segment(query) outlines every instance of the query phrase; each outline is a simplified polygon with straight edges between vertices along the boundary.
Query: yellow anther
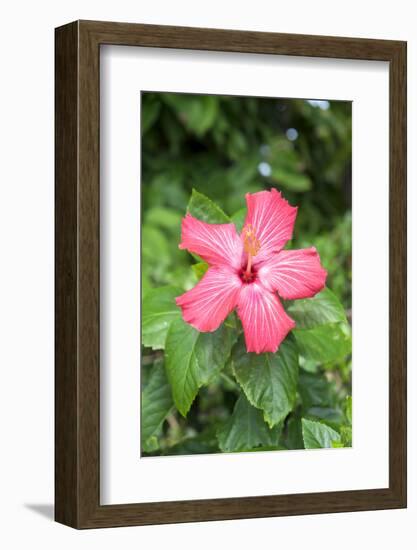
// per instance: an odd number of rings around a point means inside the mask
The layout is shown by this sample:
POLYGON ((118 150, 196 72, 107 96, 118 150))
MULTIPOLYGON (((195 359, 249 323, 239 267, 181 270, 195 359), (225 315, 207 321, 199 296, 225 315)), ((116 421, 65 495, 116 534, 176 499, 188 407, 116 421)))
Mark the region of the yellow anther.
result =
POLYGON ((260 241, 256 238, 255 229, 250 223, 243 229, 243 243, 245 252, 251 256, 256 256, 259 251, 260 247, 260 241))

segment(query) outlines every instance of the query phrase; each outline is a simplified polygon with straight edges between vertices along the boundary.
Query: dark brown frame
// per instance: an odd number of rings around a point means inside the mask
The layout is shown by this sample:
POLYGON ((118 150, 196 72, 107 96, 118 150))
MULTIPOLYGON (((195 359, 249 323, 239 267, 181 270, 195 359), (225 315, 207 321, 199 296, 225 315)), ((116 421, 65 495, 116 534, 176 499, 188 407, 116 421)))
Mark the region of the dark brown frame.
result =
POLYGON ((206 29, 103 22, 77 21, 56 29, 56 104, 56 376, 55 431, 56 445, 55 487, 55 520, 76 528, 90 528, 338 512, 406 507, 406 42, 394 41, 206 29), (283 55, 384 61, 389 62, 390 96, 390 185, 389 189, 390 211, 389 319, 390 323, 389 410, 389 488, 336 492, 118 505, 100 505, 99 494, 99 159, 99 46, 105 44, 283 55))

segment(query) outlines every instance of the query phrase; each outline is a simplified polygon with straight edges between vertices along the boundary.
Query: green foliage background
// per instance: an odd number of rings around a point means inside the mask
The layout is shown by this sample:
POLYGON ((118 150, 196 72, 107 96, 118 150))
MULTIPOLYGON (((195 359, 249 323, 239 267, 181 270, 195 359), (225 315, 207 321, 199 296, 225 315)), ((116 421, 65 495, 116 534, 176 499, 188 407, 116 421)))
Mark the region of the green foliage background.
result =
POLYGON ((157 93, 142 93, 142 372, 142 456, 162 455, 351 446, 351 104, 347 102, 157 93), (299 207, 291 249, 315 246, 328 273, 327 288, 314 299, 287 302, 285 306, 298 325, 275 354, 246 354, 237 317, 232 314, 221 328, 211 335, 200 334, 183 322, 173 299, 195 285, 204 273, 205 266, 185 251, 179 250, 181 220, 187 209, 196 217, 212 223, 234 222, 240 230, 245 214, 245 193, 271 188, 278 188, 290 203, 299 207))

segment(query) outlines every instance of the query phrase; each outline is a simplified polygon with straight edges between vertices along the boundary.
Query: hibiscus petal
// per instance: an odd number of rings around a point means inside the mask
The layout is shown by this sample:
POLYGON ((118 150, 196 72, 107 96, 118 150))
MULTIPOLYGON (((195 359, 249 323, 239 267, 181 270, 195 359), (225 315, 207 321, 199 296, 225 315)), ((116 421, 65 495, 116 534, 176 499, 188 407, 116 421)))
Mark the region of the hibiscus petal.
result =
POLYGON ((201 332, 211 332, 215 331, 231 311, 236 307, 238 298, 242 283, 237 274, 230 269, 218 267, 211 267, 197 285, 189 291, 176 298, 177 305, 181 307, 184 321, 188 323, 201 332))
POLYGON ((198 255, 211 265, 224 266, 230 266, 238 269, 241 267, 243 250, 242 242, 236 231, 234 224, 208 224, 197 219, 187 213, 182 222, 182 241, 179 246, 180 249, 186 249, 198 255))
POLYGON ((237 311, 243 326, 247 351, 256 353, 271 352, 276 352, 280 344, 291 330, 295 327, 295 322, 288 316, 278 298, 275 294, 267 290, 260 283, 256 282, 255 283, 244 285, 240 293, 237 311))
POLYGON ((252 194, 246 194, 247 208, 247 215, 245 221, 244 227, 251 226, 255 231, 256 237, 260 244, 260 250, 254 259, 254 264, 262 261, 272 253, 281 250, 288 240, 292 238, 293 229, 297 212, 297 207, 292 207, 281 195, 275 188, 270 191, 263 191, 252 194))
POLYGON ((271 291, 277 291, 280 296, 285 299, 299 299, 312 297, 324 288, 326 280, 327 274, 326 270, 321 266, 319 255, 314 247, 298 250, 283 250, 278 253, 273 255, 264 262, 259 269, 257 275, 262 284, 271 291))

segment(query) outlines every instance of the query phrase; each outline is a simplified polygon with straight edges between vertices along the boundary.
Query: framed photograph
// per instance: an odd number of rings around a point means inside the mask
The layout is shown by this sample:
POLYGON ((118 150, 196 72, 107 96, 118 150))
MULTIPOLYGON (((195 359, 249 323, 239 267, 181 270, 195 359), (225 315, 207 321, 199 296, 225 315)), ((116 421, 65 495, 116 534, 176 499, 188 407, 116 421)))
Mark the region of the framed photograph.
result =
POLYGON ((56 520, 75 529, 398 508, 406 507, 406 42, 84 21, 76 21, 56 30, 56 520))

